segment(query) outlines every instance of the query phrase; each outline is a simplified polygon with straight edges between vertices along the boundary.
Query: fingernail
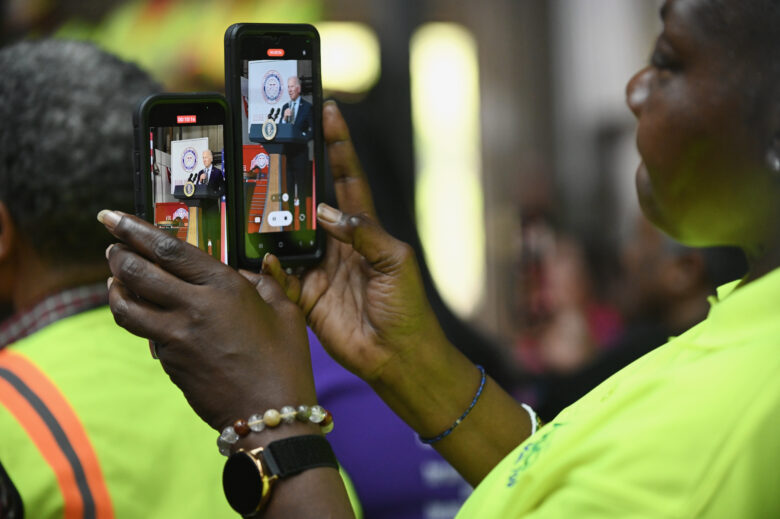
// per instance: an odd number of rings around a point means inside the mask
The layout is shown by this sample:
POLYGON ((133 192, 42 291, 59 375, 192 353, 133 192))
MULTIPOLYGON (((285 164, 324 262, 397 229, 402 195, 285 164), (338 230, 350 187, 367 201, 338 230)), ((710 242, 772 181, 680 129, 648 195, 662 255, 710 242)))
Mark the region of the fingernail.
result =
POLYGON ((104 209, 99 212, 97 216, 98 221, 108 228, 109 230, 113 230, 121 219, 121 216, 117 213, 113 211, 104 209))
POLYGON ((266 252, 263 257, 261 264, 261 267, 260 272, 262 273, 266 273, 268 267, 267 260, 268 257, 270 253, 266 252))
POLYGON ((110 253, 111 248, 116 244, 110 244, 107 248, 105 252, 106 259, 109 259, 110 253))
POLYGON ((325 203, 320 203, 317 208, 317 214, 318 218, 326 223, 335 223, 339 221, 341 217, 342 213, 338 210, 325 203))
POLYGON ((113 283, 114 279, 113 277, 109 277, 107 280, 107 288, 109 291, 113 283))

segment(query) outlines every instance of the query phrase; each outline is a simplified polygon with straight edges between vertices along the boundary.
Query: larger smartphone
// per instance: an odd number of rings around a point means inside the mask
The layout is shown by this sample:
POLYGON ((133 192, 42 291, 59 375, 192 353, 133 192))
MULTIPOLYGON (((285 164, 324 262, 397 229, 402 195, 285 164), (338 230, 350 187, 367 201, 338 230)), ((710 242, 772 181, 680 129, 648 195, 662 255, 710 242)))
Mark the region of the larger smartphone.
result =
POLYGON ((169 233, 203 250, 224 263, 235 267, 233 213, 230 195, 233 181, 232 138, 230 111, 224 96, 214 93, 200 93, 180 94, 169 93, 152 95, 142 100, 135 110, 133 120, 135 132, 135 188, 136 214, 169 233))
POLYGON ((232 110, 235 141, 234 151, 238 168, 234 186, 236 230, 236 254, 239 266, 256 270, 266 253, 274 253, 287 268, 315 264, 324 254, 326 237, 316 222, 316 205, 323 191, 323 143, 321 119, 322 103, 319 36, 314 26, 283 24, 237 24, 229 27, 225 34, 226 94, 232 110))

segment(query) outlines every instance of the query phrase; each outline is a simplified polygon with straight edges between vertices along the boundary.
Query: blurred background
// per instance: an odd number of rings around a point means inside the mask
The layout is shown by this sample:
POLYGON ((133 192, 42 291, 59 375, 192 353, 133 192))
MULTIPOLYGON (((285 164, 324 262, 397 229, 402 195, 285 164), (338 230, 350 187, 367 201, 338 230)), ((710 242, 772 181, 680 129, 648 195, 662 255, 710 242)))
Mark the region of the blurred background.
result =
POLYGON ((549 377, 570 377, 585 371, 629 336, 637 322, 651 321, 660 339, 695 322, 707 308, 692 307, 675 312, 678 322, 669 325, 658 312, 674 298, 695 298, 681 290, 700 282, 707 290, 695 293, 699 302, 723 276, 736 277, 711 265, 710 259, 688 260, 692 252, 658 234, 639 217, 632 177, 639 161, 634 146, 634 121, 624 102, 625 83, 647 62, 659 24, 660 0, 394 0, 129 0, 6 0, 2 10, 2 44, 32 36, 50 35, 88 39, 146 68, 171 91, 223 90, 223 36, 226 27, 235 22, 303 22, 315 24, 322 36, 323 84, 327 95, 339 100, 373 188, 382 222, 393 235, 414 245, 423 264, 429 295, 452 340, 474 358, 490 349, 496 373, 503 367, 512 372, 506 378, 524 399, 539 402, 551 395, 549 377))

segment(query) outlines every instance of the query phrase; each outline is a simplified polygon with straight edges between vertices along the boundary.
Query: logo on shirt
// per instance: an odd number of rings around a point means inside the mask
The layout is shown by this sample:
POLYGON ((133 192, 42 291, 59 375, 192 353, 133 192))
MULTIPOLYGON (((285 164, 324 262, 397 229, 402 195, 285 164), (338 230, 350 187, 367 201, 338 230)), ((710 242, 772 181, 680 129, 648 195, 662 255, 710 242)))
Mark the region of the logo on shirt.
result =
POLYGON ((563 424, 557 423, 552 423, 545 427, 527 440, 524 446, 516 456, 509 474, 507 482, 507 487, 512 487, 518 482, 519 476, 533 465, 539 457, 540 453, 548 447, 551 438, 563 424))

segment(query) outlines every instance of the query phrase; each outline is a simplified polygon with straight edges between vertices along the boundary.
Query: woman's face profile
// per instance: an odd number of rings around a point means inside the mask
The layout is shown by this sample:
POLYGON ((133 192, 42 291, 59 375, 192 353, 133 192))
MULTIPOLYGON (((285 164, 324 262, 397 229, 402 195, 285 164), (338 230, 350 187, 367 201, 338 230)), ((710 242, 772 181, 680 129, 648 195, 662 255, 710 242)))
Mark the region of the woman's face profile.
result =
MULTIPOLYGON (((637 146, 643 161, 637 172, 637 189, 641 205, 647 217, 670 235, 689 245, 743 244, 739 241, 746 238, 744 230, 754 224, 763 205, 771 203, 769 190, 761 191, 759 184, 765 176, 763 140, 749 116, 753 101, 745 93, 752 86, 746 83, 743 64, 730 47, 727 34, 717 34, 704 28, 701 19, 706 10, 713 8, 710 0, 667 0, 662 7, 663 31, 656 41, 650 64, 631 79, 627 87, 627 102, 637 119, 637 146)), ((728 31, 739 31, 747 28, 733 27, 728 31)))

